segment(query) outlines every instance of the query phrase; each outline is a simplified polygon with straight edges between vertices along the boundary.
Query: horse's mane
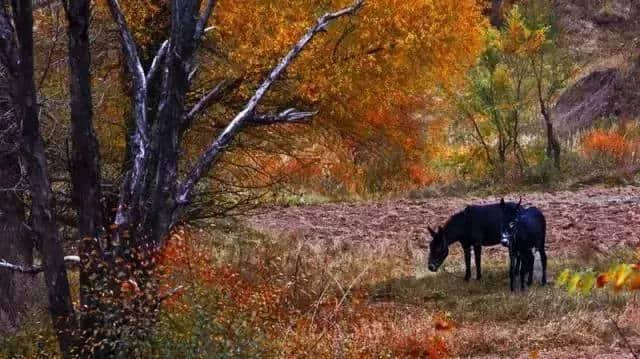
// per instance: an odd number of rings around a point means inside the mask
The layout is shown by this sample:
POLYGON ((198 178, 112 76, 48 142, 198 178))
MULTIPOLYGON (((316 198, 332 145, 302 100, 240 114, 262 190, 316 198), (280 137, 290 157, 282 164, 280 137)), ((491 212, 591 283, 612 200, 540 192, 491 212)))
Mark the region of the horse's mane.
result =
POLYGON ((447 231, 450 226, 464 226, 465 224, 467 207, 463 210, 456 213, 449 218, 443 227, 444 231, 447 231))

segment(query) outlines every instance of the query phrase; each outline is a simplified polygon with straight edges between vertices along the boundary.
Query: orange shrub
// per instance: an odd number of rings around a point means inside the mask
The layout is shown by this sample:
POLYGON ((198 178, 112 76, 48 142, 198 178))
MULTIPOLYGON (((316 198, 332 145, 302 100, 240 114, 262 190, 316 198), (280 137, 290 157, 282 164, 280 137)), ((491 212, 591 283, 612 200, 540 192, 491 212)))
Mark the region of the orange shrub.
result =
POLYGON ((584 154, 589 158, 594 159, 594 158, 603 157, 611 159, 619 163, 628 158, 631 152, 631 145, 625 138, 625 137, 615 132, 599 130, 594 130, 583 138, 583 142, 582 145, 584 154))

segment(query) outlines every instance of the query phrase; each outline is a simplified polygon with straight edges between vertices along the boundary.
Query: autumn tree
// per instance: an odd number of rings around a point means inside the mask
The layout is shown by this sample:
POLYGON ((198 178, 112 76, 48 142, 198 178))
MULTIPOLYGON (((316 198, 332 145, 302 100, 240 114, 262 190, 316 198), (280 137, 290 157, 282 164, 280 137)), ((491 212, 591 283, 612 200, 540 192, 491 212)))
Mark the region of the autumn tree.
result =
POLYGON ((546 154, 556 167, 560 168, 560 144, 554 133, 550 109, 552 101, 565 86, 571 74, 572 64, 569 58, 558 49, 551 19, 543 10, 549 11, 550 5, 544 0, 533 0, 538 6, 531 6, 531 10, 523 14, 518 6, 514 6, 508 14, 504 28, 499 30, 489 29, 486 34, 486 48, 477 65, 470 72, 468 89, 464 96, 457 100, 461 118, 469 123, 469 131, 477 142, 484 150, 487 160, 493 169, 499 169, 498 173, 503 173, 503 167, 508 159, 507 155, 512 154, 522 169, 527 165, 526 154, 519 140, 525 128, 535 128, 537 118, 542 120, 546 142, 546 154))
MULTIPOLYGON (((42 75, 34 86, 33 12, 29 1, 1 2, 2 60, 15 87, 10 90, 11 105, 19 115, 28 167, 30 218, 44 266, 35 268, 3 263, 4 268, 32 273, 45 271, 54 323, 64 355, 69 357, 79 342, 98 342, 102 345, 75 349, 92 351, 97 358, 128 350, 123 336, 126 327, 137 319, 112 301, 130 290, 133 282, 156 303, 163 296, 154 289, 148 263, 174 224, 193 216, 194 201, 213 207, 225 201, 234 202, 247 191, 269 184, 270 177, 301 169, 296 159, 308 155, 314 162, 313 173, 330 173, 352 190, 359 185, 351 177, 378 179, 391 172, 402 182, 410 172, 417 183, 425 181, 423 166, 428 131, 418 114, 432 103, 435 84, 456 88, 481 47, 482 12, 476 0, 417 2, 383 0, 369 3, 340 1, 314 2, 300 0, 278 5, 268 1, 209 1, 185 0, 137 2, 97 1, 91 15, 88 1, 70 0, 62 2, 66 17, 68 65, 64 68, 44 57, 42 75), (54 206, 51 178, 53 171, 71 175, 68 186, 75 215, 65 222, 77 233, 80 262, 80 308, 72 307, 59 229, 61 217, 54 206), (48 87, 58 90, 68 85, 69 107, 59 111, 70 119, 60 124, 70 132, 69 167, 47 168, 41 127, 57 118, 43 99, 48 87), (119 41, 122 55, 114 59, 111 42, 119 41), (385 174, 369 169, 382 161, 386 160, 385 174), (308 122, 313 117, 317 119, 311 126, 289 126, 293 123, 308 122), (119 80, 114 86, 110 72, 116 70, 119 80), (121 330, 109 332, 107 322, 121 330), (96 32, 90 37, 89 18, 96 32), (220 197, 209 198, 215 190, 220 197)), ((36 23, 47 24, 49 14, 38 14, 36 23)), ((373 180, 371 187, 385 188, 373 180)), ((50 53, 62 51, 52 46, 50 53)))
MULTIPOLYGON (((191 108, 185 108, 185 100, 196 65, 196 55, 216 1, 208 1, 202 10, 200 1, 172 1, 171 6, 171 27, 168 39, 163 43, 148 70, 143 69, 137 47, 117 0, 109 0, 108 6, 119 31, 124 57, 131 80, 132 112, 134 128, 130 141, 131 163, 124 176, 113 225, 105 245, 100 245, 97 224, 100 220, 98 207, 99 187, 99 161, 96 138, 93 132, 88 40, 89 6, 88 1, 71 1, 65 4, 69 30, 72 148, 72 180, 74 199, 80 219, 80 230, 87 245, 83 246, 81 273, 89 282, 81 284, 91 287, 97 283, 94 262, 102 262, 117 268, 119 276, 134 276, 140 264, 137 260, 147 261, 152 259, 139 253, 152 251, 160 246, 164 237, 189 203, 195 186, 218 159, 235 136, 245 126, 258 126, 306 121, 314 114, 291 109, 272 114, 256 112, 258 104, 287 68, 317 34, 326 30, 329 24, 339 18, 353 14, 364 4, 361 0, 336 12, 328 12, 315 22, 273 69, 244 107, 210 144, 181 181, 178 177, 178 161, 182 135, 196 115, 207 107, 218 89, 213 88, 191 108), (148 122, 150 83, 158 81, 157 92, 159 99, 153 123, 148 122)), ((54 215, 51 187, 40 128, 33 58, 33 10, 31 1, 21 1, 8 4, 3 1, 0 5, 0 59, 11 77, 13 85, 9 92, 13 107, 22 126, 22 150, 27 167, 31 197, 31 221, 37 245, 43 257, 43 270, 49 294, 50 311, 64 357, 72 356, 78 344, 76 320, 65 269, 65 260, 54 215)), ((103 329, 98 337, 87 344, 95 357, 107 357, 124 350, 118 334, 103 329)), ((95 333, 104 322, 100 320, 82 321, 82 332, 95 333)), ((120 310, 111 303, 110 317, 115 325, 122 317, 120 310)), ((25 272, 38 271, 4 262, 2 267, 25 272)))

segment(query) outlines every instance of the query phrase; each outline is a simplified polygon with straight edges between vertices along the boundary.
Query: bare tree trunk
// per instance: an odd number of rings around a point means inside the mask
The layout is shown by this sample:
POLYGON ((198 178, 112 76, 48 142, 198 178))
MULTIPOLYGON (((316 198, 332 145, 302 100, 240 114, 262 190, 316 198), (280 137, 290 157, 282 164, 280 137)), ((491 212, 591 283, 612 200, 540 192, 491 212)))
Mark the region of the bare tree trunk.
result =
POLYGON ((547 146, 547 156, 553 159, 555 167, 559 170, 561 166, 560 162, 561 150, 561 146, 555 135, 552 122, 549 114, 545 104, 542 102, 540 103, 541 111, 542 115, 544 119, 546 128, 547 146))
MULTIPOLYGON (((98 285, 91 279, 101 271, 97 267, 102 255, 98 242, 98 238, 102 222, 100 198, 100 167, 99 146, 93 126, 93 118, 90 65, 91 61, 89 36, 90 8, 90 0, 67 0, 63 1, 68 23, 68 56, 70 76, 69 80, 70 88, 71 130, 72 149, 71 154, 72 197, 78 220, 80 266, 80 301, 83 311, 80 322, 85 343, 96 340, 91 338, 104 323, 100 318, 98 285)), ((87 347, 100 351, 101 346, 88 346, 87 347)))
POLYGON ((532 60, 532 65, 534 68, 534 72, 536 75, 536 82, 538 99, 539 103, 540 111, 545 123, 547 142, 547 156, 554 160, 554 166, 559 170, 561 166, 560 160, 561 152, 561 146, 554 132, 553 123, 549 113, 542 86, 543 68, 542 68, 544 64, 541 56, 539 67, 540 66, 538 70, 535 60, 532 60))
POLYGON ((49 301, 49 309, 63 356, 67 358, 71 357, 74 346, 75 319, 64 260, 64 255, 57 226, 54 218, 52 202, 52 194, 47 171, 47 166, 39 124, 38 104, 34 79, 33 48, 33 25, 32 2, 28 0, 12 0, 13 20, 15 27, 15 34, 12 27, 10 17, 6 12, 7 7, 4 0, 0 0, 0 52, 4 52, 1 59, 12 77, 11 93, 17 120, 22 123, 22 145, 31 193, 31 220, 37 246, 42 254, 45 279, 49 301))
POLYGON ((491 5, 490 22, 494 27, 498 28, 502 27, 504 22, 503 17, 503 0, 492 0, 491 5))
MULTIPOLYGON (((25 214, 20 185, 22 175, 19 162, 19 126, 9 104, 0 100, 0 153, 0 257, 21 265, 30 265, 32 261, 32 246, 27 236, 23 235, 23 226, 25 214)), ((19 313, 24 309, 16 290, 16 282, 20 278, 15 278, 13 271, 0 269, 0 318, 4 317, 13 325, 17 323, 19 313)), ((8 90, 2 86, 0 91, 4 92, 0 96, 4 97, 8 90)))
MULTIPOLYGON (((200 35, 196 32, 203 30, 199 14, 200 0, 172 1, 171 8, 172 23, 168 52, 165 59, 165 68, 161 89, 163 99, 160 104, 155 134, 157 148, 155 148, 157 154, 156 171, 154 175, 154 184, 150 197, 152 207, 149 213, 151 217, 150 230, 151 240, 157 244, 168 232, 171 225, 172 210, 175 206, 175 197, 178 175, 178 160, 180 144, 180 131, 185 111, 184 105, 189 85, 189 74, 191 69, 192 59, 198 46, 200 35)), ((215 1, 209 1, 204 17, 208 18, 215 1)))

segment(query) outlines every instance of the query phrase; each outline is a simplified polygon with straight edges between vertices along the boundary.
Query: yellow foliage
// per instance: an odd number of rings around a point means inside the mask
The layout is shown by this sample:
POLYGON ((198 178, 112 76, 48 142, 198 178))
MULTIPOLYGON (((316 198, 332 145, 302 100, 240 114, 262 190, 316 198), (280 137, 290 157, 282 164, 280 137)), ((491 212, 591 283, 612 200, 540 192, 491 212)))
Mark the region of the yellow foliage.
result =
POLYGON ((547 39, 546 34, 549 28, 535 29, 529 29, 525 24, 517 6, 514 6, 509 15, 507 22, 507 30, 503 35, 501 39, 500 46, 504 52, 524 56, 528 56, 539 52, 547 39))

